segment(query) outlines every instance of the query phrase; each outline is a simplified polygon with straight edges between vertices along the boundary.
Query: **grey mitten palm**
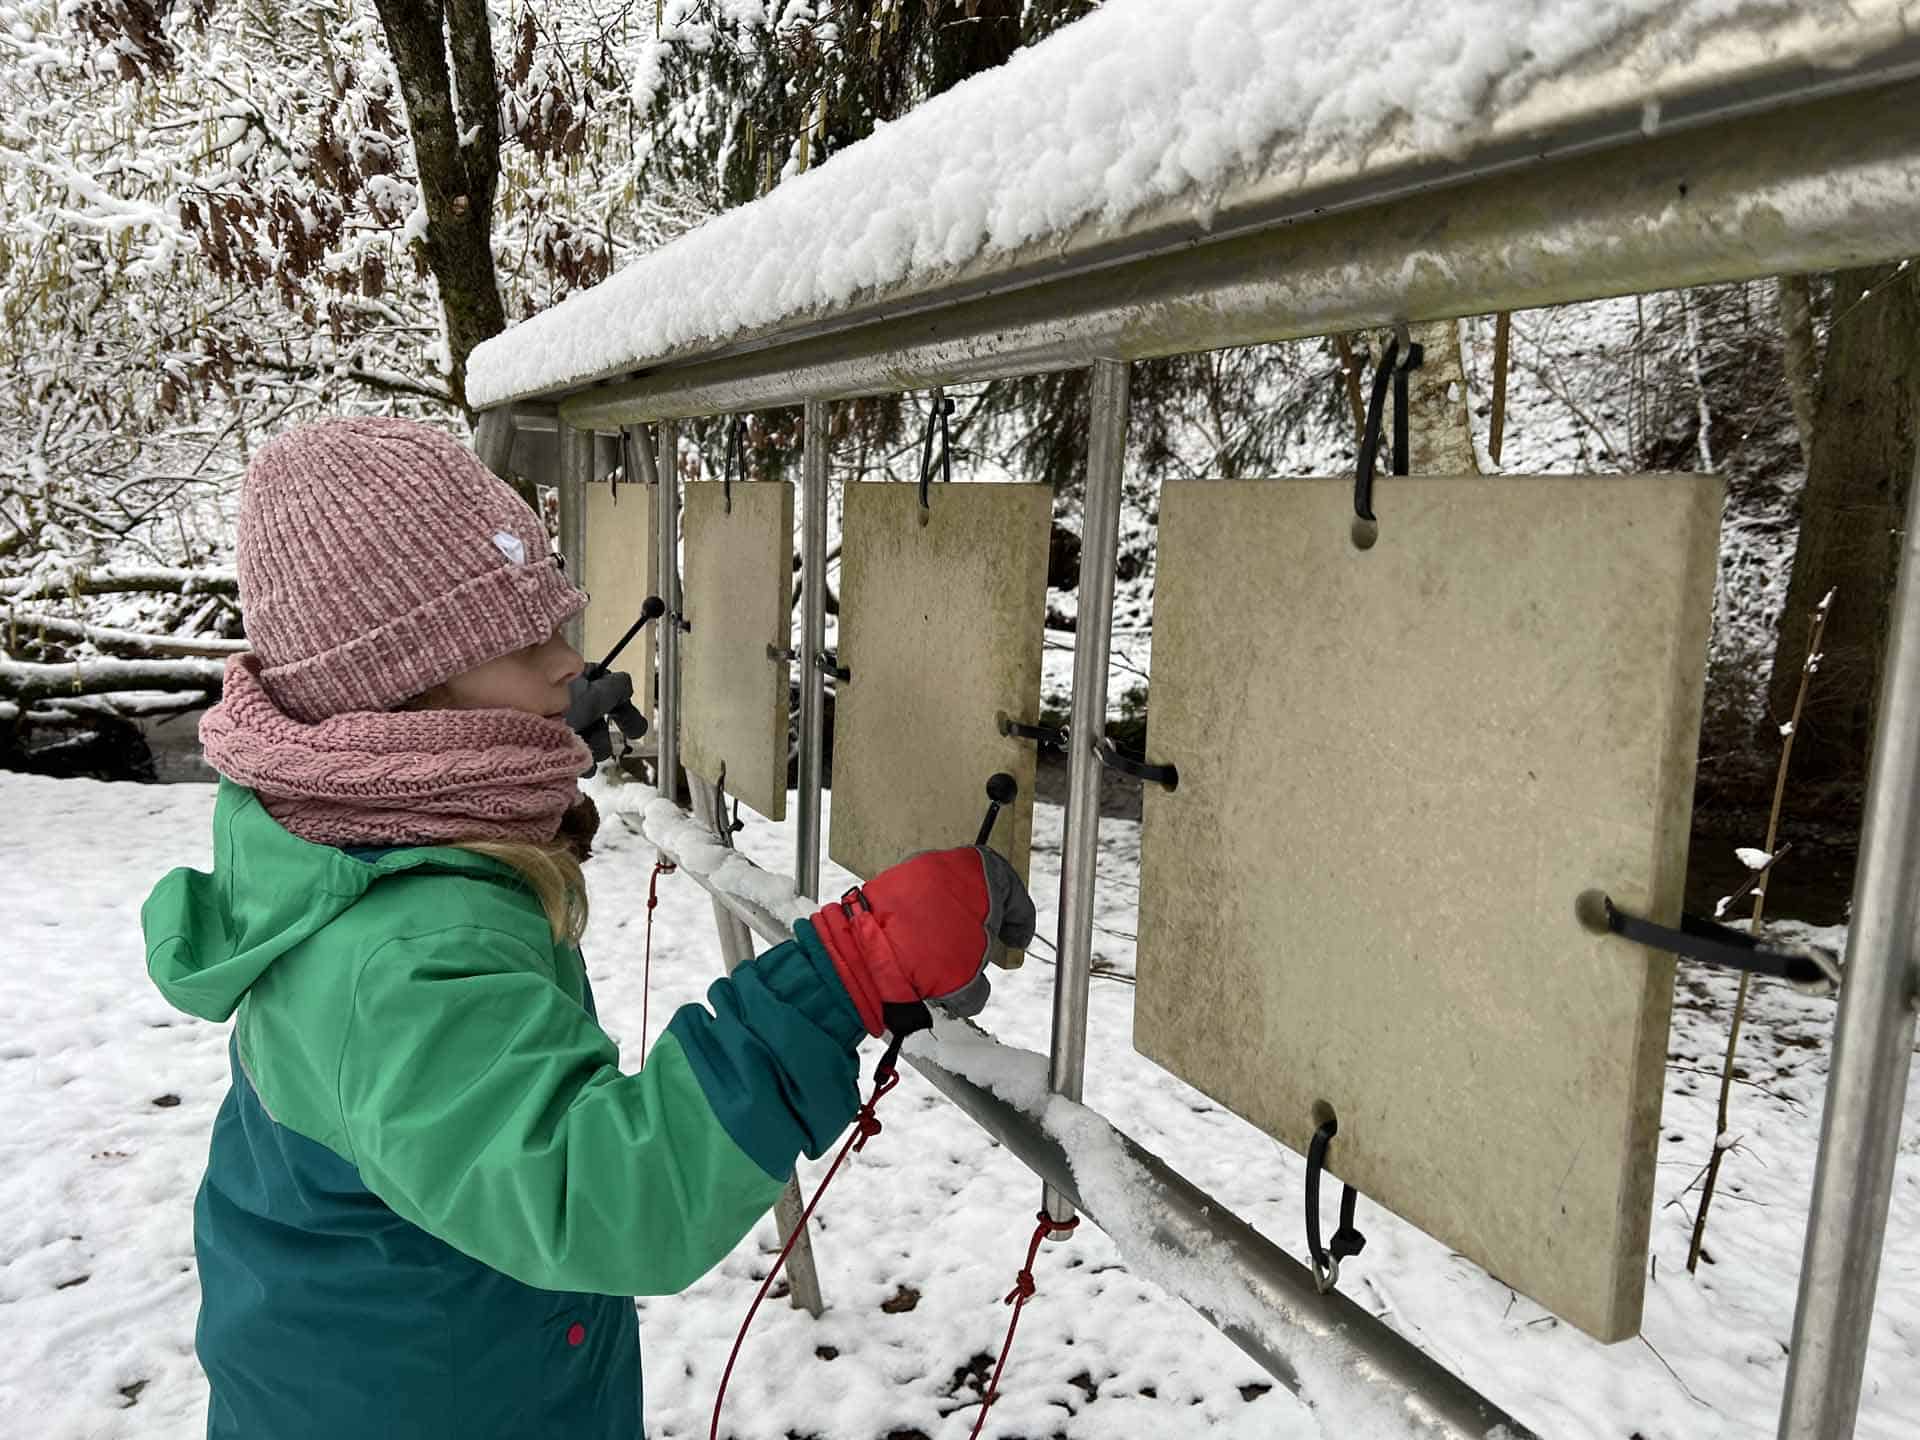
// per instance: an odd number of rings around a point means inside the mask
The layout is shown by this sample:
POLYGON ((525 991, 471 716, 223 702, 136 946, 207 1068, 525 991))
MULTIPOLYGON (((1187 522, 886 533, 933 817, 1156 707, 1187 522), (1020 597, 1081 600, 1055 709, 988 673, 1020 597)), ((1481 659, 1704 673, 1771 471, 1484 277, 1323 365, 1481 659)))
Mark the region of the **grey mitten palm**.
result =
POLYGON ((613 752, 608 720, 619 726, 623 737, 622 757, 630 750, 632 743, 645 733, 648 722, 632 703, 633 683, 629 673, 606 670, 591 678, 584 674, 569 683, 570 698, 564 721, 589 745, 594 760, 585 773, 591 773, 593 766, 612 757, 613 752))
MULTIPOLYGON (((996 851, 982 845, 976 848, 982 856, 989 900, 989 914, 984 927, 989 938, 987 959, 998 962, 1009 952, 1026 949, 1035 935, 1037 919, 1035 904, 1011 863, 996 851)), ((980 1013, 990 998, 991 986, 984 966, 963 988, 934 1000, 946 1013, 968 1019, 980 1013)))

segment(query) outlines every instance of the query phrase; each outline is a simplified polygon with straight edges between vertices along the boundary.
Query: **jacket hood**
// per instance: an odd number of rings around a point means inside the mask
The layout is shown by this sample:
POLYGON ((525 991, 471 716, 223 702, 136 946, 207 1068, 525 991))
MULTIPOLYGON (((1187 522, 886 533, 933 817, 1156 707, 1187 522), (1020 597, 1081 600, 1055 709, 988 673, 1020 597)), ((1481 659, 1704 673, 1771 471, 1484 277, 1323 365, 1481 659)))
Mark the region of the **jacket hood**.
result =
POLYGON ((490 858, 443 846, 393 849, 372 860, 360 860, 339 849, 306 841, 284 829, 267 811, 253 791, 222 778, 214 816, 214 867, 210 873, 179 867, 162 878, 141 908, 149 975, 168 1001, 183 1012, 213 1021, 228 1020, 246 992, 276 960, 346 911, 385 875, 425 867, 498 875, 506 867, 490 858))

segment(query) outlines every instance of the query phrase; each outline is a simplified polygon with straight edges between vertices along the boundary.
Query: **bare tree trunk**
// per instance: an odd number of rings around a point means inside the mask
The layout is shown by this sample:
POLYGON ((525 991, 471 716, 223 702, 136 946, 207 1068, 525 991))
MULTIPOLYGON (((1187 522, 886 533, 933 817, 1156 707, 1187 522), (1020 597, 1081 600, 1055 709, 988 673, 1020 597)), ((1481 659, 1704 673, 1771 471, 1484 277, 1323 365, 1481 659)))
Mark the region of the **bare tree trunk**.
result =
POLYGON ((1821 685, 1809 701, 1796 738, 1802 781, 1857 787, 1865 778, 1907 493, 1915 462, 1916 416, 1920 416, 1920 268, 1874 267, 1835 275, 1832 322, 1817 397, 1797 552, 1779 628, 1770 699, 1775 720, 1791 711, 1805 660, 1810 620, 1823 595, 1838 590, 1822 642, 1821 685))
POLYGON ((1409 387, 1409 467, 1412 474, 1479 474, 1468 418, 1465 379, 1457 323, 1449 320, 1411 326, 1412 340, 1423 347, 1422 365, 1411 373, 1409 387))
POLYGON ((223 662, 213 659, 103 659, 61 664, 39 664, 0 660, 0 697, 21 704, 79 696, 141 691, 189 691, 218 697, 222 686, 223 662))
POLYGON ((1808 277, 1803 276, 1781 276, 1777 283, 1776 304, 1782 334, 1783 366, 1799 436, 1803 465, 1811 470, 1816 390, 1818 367, 1811 312, 1811 298, 1808 277))
POLYGON ((91 570, 84 569, 35 577, 0 577, 0 597, 15 603, 42 598, 112 593, 157 593, 237 595, 237 579, 235 571, 165 567, 107 567, 91 570))
POLYGON ((428 225, 424 241, 425 252, 440 293, 447 334, 453 398, 472 416, 465 388, 467 358, 478 344, 503 330, 506 322, 491 249, 491 219, 499 172, 499 97, 485 0, 375 0, 404 97, 428 225))
POLYGON ((197 657, 218 658, 243 652, 249 647, 245 639, 220 637, 161 635, 100 626, 35 611, 15 612, 10 608, 0 614, 0 649, 11 652, 17 644, 18 636, 50 637, 66 645, 86 643, 106 654, 135 658, 197 657))

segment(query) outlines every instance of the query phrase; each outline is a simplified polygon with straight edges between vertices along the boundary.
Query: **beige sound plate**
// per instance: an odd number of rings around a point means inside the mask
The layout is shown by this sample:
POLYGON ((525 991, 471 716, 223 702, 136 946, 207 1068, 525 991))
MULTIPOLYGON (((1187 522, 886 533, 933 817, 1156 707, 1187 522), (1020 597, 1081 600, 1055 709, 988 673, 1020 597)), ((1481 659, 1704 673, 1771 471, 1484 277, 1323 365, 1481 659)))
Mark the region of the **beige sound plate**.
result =
POLYGON ((1052 494, 1048 486, 950 483, 933 487, 927 525, 921 525, 917 486, 871 482, 847 485, 841 569, 839 659, 852 675, 836 692, 833 803, 829 848, 832 859, 866 877, 918 850, 973 843, 986 808, 985 784, 996 770, 1012 774, 1019 787, 1017 802, 1001 813, 992 843, 1027 874, 1036 745, 998 734, 997 715, 1032 724, 1038 716, 1052 494))
MULTIPOLYGON (((585 487, 585 573, 581 583, 591 597, 584 616, 585 659, 591 664, 607 654, 639 616, 646 597, 658 593, 654 486, 596 483, 585 487)), ((651 625, 640 632, 621 653, 613 667, 633 676, 635 705, 653 719, 654 634, 651 625)))
MULTIPOLYGON (((1717 477, 1386 477, 1375 495, 1381 539, 1365 553, 1350 544, 1351 480, 1170 482, 1161 503, 1148 758, 1179 765, 1178 791, 1146 793, 1135 1040, 1139 1049, 1297 1150, 1307 1149, 1322 1102, 1339 1118, 1329 1169, 1589 1333, 1609 1341, 1635 1334, 1640 1316, 1672 978, 1671 961, 1576 924, 1575 897, 1598 886, 1627 908, 1675 923, 1682 890, 1722 495, 1717 477)), ((1338 1188, 1329 1180, 1325 1202, 1329 1234, 1338 1188)))
POLYGON ((692 628, 681 636, 682 700, 681 762, 694 774, 717 782, 724 771, 726 792, 772 820, 784 819, 789 751, 789 664, 769 657, 769 645, 783 651, 790 645, 793 572, 793 486, 779 481, 733 482, 730 514, 721 482, 693 482, 683 489, 683 540, 685 549, 684 616, 692 628))

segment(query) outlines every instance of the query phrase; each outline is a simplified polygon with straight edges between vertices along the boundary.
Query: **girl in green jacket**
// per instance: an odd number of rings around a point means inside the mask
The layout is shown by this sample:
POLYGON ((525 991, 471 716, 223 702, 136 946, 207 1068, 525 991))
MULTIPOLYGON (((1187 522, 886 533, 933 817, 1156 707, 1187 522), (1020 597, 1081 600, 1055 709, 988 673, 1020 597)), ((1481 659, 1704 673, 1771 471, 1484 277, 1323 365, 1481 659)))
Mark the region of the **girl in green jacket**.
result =
POLYGON ((989 948, 1031 939, 1033 906, 1004 859, 975 847, 917 856, 796 926, 793 940, 744 964, 675 1016, 640 1072, 622 1073, 614 1043, 598 1026, 578 947, 586 917, 578 779, 590 752, 563 720, 582 662, 557 631, 586 601, 559 573, 533 511, 454 440, 413 421, 334 420, 292 430, 259 451, 244 479, 237 564, 251 651, 234 659, 200 736, 220 779, 212 873, 173 870, 142 910, 150 975, 179 1009, 232 1026, 233 1085, 217 1117, 194 1219, 202 1298, 196 1345, 210 1383, 210 1440, 277 1440, 366 1435, 402 1440, 636 1440, 643 1434, 635 1296, 682 1290, 722 1258, 774 1202, 799 1153, 820 1156, 856 1111, 857 1042, 886 1028, 887 1007, 935 999, 978 1007, 989 948))

